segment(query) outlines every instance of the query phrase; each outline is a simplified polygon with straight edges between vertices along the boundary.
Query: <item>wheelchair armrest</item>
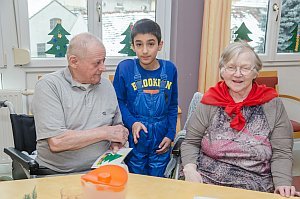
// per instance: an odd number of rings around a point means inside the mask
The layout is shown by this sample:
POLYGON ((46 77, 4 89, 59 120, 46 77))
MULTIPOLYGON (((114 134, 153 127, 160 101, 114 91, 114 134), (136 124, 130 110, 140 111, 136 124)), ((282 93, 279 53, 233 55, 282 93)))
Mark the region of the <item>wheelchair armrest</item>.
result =
POLYGON ((172 149, 172 153, 174 156, 178 156, 179 158, 180 154, 180 148, 182 143, 184 139, 186 134, 186 130, 184 128, 183 130, 179 131, 176 136, 174 140, 174 144, 172 149))
POLYGON ((172 154, 176 156, 180 156, 180 148, 182 143, 184 139, 184 137, 179 137, 181 138, 178 138, 176 142, 175 142, 172 150, 172 154))
POLYGON ((17 162, 22 165, 25 169, 32 171, 37 171, 39 167, 39 164, 33 159, 25 154, 24 154, 18 150, 12 147, 7 147, 9 148, 4 148, 4 152, 11 157, 11 159, 17 162))

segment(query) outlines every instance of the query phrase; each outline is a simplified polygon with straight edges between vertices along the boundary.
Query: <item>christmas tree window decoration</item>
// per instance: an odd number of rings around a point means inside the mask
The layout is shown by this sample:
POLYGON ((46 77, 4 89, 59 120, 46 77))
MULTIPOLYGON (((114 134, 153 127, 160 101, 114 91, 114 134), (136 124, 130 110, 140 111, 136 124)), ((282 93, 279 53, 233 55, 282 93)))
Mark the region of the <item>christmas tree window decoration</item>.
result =
POLYGON ((251 42, 253 40, 249 38, 248 34, 252 34, 252 33, 246 26, 244 22, 240 25, 240 27, 233 33, 236 34, 237 34, 236 39, 233 41, 236 42, 240 40, 243 40, 247 42, 251 42))
POLYGON ((58 20, 56 25, 54 28, 48 35, 53 35, 53 36, 50 41, 47 42, 47 44, 51 44, 53 45, 50 49, 45 52, 47 54, 52 54, 56 56, 54 57, 65 57, 66 52, 67 48, 67 44, 69 44, 69 40, 66 37, 66 35, 71 35, 62 27, 61 22, 61 20, 58 20))
POLYGON ((125 35, 125 38, 119 43, 121 44, 125 44, 124 48, 119 51, 118 53, 125 54, 127 54, 129 56, 134 56, 137 54, 133 51, 132 47, 131 38, 131 34, 133 26, 133 23, 130 23, 126 30, 120 35, 125 35))
POLYGON ((288 47, 286 49, 287 51, 292 52, 300 52, 299 47, 300 34, 298 34, 298 24, 296 23, 294 23, 290 32, 291 36, 288 40, 289 44, 290 43, 288 47))

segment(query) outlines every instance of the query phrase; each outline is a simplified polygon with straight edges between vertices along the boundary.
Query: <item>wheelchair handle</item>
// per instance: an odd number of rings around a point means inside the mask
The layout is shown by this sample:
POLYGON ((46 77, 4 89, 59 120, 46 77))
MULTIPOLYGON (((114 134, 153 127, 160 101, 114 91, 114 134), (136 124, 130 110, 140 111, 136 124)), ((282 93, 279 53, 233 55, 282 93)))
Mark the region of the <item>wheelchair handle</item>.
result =
POLYGON ((6 107, 5 103, 6 101, 7 100, 3 101, 0 101, 0 108, 5 107, 6 107))
POLYGON ((14 114, 17 112, 15 112, 13 104, 9 101, 7 100, 3 100, 5 101, 0 101, 0 108, 5 107, 7 107, 9 109, 10 113, 10 114, 14 114))

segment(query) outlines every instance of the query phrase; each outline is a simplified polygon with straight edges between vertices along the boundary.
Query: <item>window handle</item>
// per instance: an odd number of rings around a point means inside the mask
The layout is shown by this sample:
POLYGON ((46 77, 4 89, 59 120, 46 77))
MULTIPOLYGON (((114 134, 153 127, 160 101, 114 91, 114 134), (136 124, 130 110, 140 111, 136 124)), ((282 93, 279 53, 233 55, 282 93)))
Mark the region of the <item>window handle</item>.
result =
POLYGON ((102 8, 101 3, 97 2, 96 5, 96 9, 98 16, 98 22, 101 22, 102 14, 102 8))
POLYGON ((279 11, 279 7, 277 3, 274 3, 273 6, 273 11, 277 12, 276 13, 276 17, 275 21, 278 21, 279 11))

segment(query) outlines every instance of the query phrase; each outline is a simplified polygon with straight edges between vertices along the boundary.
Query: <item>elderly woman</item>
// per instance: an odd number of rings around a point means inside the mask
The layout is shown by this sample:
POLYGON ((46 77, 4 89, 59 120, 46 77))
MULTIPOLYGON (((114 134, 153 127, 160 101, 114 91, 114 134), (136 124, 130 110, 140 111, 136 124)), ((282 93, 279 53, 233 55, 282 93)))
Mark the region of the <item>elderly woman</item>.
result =
POLYGON ((274 192, 286 197, 293 196, 300 196, 300 193, 296 191, 294 186, 291 186, 292 180, 291 174, 292 166, 292 148, 293 144, 292 133, 292 128, 284 107, 275 90, 258 84, 254 81, 262 67, 261 61, 257 55, 247 43, 243 42, 236 42, 231 44, 226 48, 221 57, 219 62, 220 74, 223 80, 218 83, 207 91, 191 117, 187 125, 187 132, 186 137, 181 147, 181 152, 182 162, 184 167, 183 172, 186 180, 233 187, 266 192, 274 192))

